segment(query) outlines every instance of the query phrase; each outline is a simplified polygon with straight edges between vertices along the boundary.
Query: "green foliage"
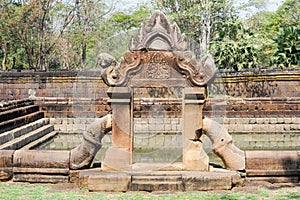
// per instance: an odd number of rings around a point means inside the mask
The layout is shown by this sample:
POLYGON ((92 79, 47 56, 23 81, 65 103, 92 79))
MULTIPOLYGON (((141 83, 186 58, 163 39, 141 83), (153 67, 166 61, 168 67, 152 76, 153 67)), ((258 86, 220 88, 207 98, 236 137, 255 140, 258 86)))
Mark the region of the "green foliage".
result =
MULTIPOLYGON (((24 31, 25 27, 23 21, 24 21, 21 17, 24 12, 21 7, 21 5, 16 3, 10 4, 5 4, 4 1, 0 7, 4 10, 0 14, 0 43, 1 47, 0 52, 2 55, 0 58, 7 60, 3 65, 3 69, 19 69, 28 68, 29 66, 27 54, 24 47, 26 43, 22 42, 22 38, 26 37, 26 32, 24 31)), ((27 15, 28 17, 28 12, 27 15)))
MULTIPOLYGON (((152 10, 152 5, 143 4, 127 13, 123 11, 115 11, 113 5, 105 0, 86 1, 82 0, 74 1, 47 0, 43 1, 35 0, 27 0, 25 1, 0 1, 0 59, 3 70, 32 68, 37 70, 44 69, 56 70, 63 69, 93 68, 98 52, 107 52, 119 59, 128 48, 128 42, 139 26, 148 19, 152 10)), ((215 0, 211 1, 201 0, 153 0, 155 7, 165 12, 169 18, 178 24, 182 32, 190 38, 189 49, 195 52, 198 59, 205 52, 212 53, 219 68, 232 69, 238 71, 244 69, 273 66, 278 67, 299 67, 299 38, 300 16, 300 0, 287 0, 280 6, 276 12, 268 12, 262 11, 269 1, 263 0, 249 0, 244 3, 240 3, 241 9, 249 11, 255 9, 255 14, 248 19, 242 20, 238 18, 237 11, 230 0, 215 0)))
POLYGON ((237 41, 233 40, 225 39, 221 41, 213 43, 211 46, 211 51, 214 57, 215 62, 218 68, 221 69, 230 69, 236 71, 240 71, 243 69, 248 69, 255 68, 258 66, 257 57, 257 49, 253 44, 250 37, 245 37, 237 41))
POLYGON ((292 26, 288 27, 280 28, 279 34, 275 40, 274 40, 277 46, 277 47, 276 51, 272 60, 272 64, 276 65, 282 68, 287 67, 295 67, 300 66, 300 26, 292 26))
POLYGON ((271 65, 275 65, 275 66, 283 68, 292 67, 300 67, 300 2, 297 0, 286 0, 282 6, 280 6, 276 12, 276 21, 273 23, 276 24, 278 28, 277 34, 273 38, 275 49, 274 53, 271 59, 271 65))
POLYGON ((231 1, 221 0, 208 1, 200 0, 156 0, 156 4, 158 8, 162 10, 176 22, 182 31, 184 33, 194 42, 190 48, 192 50, 198 55, 202 54, 207 52, 211 43, 215 41, 215 35, 220 34, 221 36, 220 32, 224 32, 230 30, 227 28, 234 24, 237 19, 237 16, 231 3, 231 1))
POLYGON ((257 61, 259 67, 299 67, 299 55, 298 50, 299 37, 297 36, 299 27, 300 19, 300 2, 296 0, 287 0, 280 6, 276 12, 267 12, 263 11, 257 13, 250 18, 245 20, 245 23, 250 30, 254 33, 256 37, 251 40, 255 46, 257 50, 257 61))
POLYGON ((300 1, 298 0, 286 0, 282 6, 280 6, 276 12, 276 14, 278 18, 278 22, 280 25, 280 27, 296 26, 300 26, 300 1))
POLYGON ((101 28, 102 37, 99 44, 97 52, 99 51, 108 53, 112 55, 117 59, 123 56, 124 52, 128 50, 128 45, 131 38, 136 32, 138 27, 139 28, 141 24, 145 22, 150 16, 150 9, 146 6, 142 4, 136 11, 131 14, 120 12, 115 13, 103 23, 103 25, 101 28))

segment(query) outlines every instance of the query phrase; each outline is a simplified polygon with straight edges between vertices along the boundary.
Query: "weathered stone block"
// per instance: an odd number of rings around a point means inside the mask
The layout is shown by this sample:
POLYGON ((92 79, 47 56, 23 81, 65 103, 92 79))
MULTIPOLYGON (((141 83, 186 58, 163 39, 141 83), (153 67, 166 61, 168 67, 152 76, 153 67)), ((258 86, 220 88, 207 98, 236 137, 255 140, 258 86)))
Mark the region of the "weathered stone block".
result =
MULTIPOLYGON (((232 173, 216 172, 193 172, 187 173, 189 172, 184 172, 182 175, 183 182, 185 183, 185 190, 188 191, 198 191, 219 190, 227 190, 233 188, 232 177, 236 175, 232 173)), ((237 178, 235 176, 235 183, 237 182, 237 178)))
POLYGON ((169 124, 165 124, 165 131, 172 131, 172 126, 169 124))
POLYGON ((145 118, 141 118, 141 124, 148 124, 149 120, 150 119, 145 118))
POLYGON ((129 150, 128 148, 121 148, 112 146, 106 151, 104 159, 102 163, 103 163, 103 169, 108 170, 130 170, 132 166, 131 167, 132 161, 131 160, 132 154, 129 150))
MULTIPOLYGON (((246 158, 246 171, 251 169, 252 170, 281 170, 294 169, 298 169, 300 165, 300 159, 297 151, 247 151, 245 152, 246 158)), ((279 145, 283 145, 281 144, 276 144, 279 145)))
POLYGON ((177 125, 176 124, 172 124, 171 127, 172 132, 173 131, 177 131, 177 125))
POLYGON ((164 119, 164 124, 170 124, 171 122, 171 118, 164 118, 163 121, 164 119))
POLYGON ((125 174, 127 173, 117 172, 101 172, 101 173, 89 177, 87 181, 87 184, 89 191, 93 191, 110 192, 126 192, 128 189, 129 185, 131 181, 131 175, 125 174))
POLYGON ((208 171, 208 168, 209 158, 203 149, 203 145, 201 142, 197 142, 191 141, 189 146, 183 151, 183 162, 184 168, 185 170, 196 171, 208 171))
POLYGON ((259 124, 264 124, 265 123, 264 118, 256 118, 256 123, 259 124))
POLYGON ((269 124, 276 124, 277 123, 277 119, 275 118, 269 118, 269 124))
POLYGON ((266 181, 272 183, 298 183, 299 181, 299 180, 298 176, 292 176, 282 177, 274 175, 275 176, 267 176, 257 177, 259 176, 249 177, 246 179, 249 181, 266 181))
POLYGON ((11 179, 13 174, 12 170, 13 162, 13 155, 15 151, 13 150, 1 150, 0 159, 0 180, 7 180, 11 179))
POLYGON ((143 129, 143 125, 139 124, 134 124, 134 131, 142 131, 143 129))
POLYGON ((70 152, 68 151, 49 151, 29 150, 16 150, 13 157, 13 167, 34 168, 69 168, 69 164, 70 152))
POLYGON ((164 131, 164 124, 156 124, 155 126, 155 130, 158 131, 164 131))
POLYGON ((64 175, 54 175, 36 174, 14 174, 13 179, 14 182, 23 182, 40 183, 64 183, 69 181, 69 177, 64 175))
POLYGON ((164 123, 164 119, 162 118, 156 118, 155 123, 158 124, 163 124, 164 123))

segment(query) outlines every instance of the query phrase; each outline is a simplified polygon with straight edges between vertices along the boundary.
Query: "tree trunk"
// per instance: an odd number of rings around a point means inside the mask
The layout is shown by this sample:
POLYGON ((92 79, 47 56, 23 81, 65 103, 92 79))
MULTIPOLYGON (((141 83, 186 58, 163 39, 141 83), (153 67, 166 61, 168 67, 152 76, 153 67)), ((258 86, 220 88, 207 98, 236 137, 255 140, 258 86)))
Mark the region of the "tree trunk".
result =
POLYGON ((86 62, 86 51, 87 45, 86 47, 86 43, 85 40, 82 44, 82 55, 81 56, 82 68, 85 68, 86 62))
POLYGON ((2 50, 3 48, 3 55, 2 66, 2 70, 5 71, 6 71, 7 67, 7 57, 8 55, 7 44, 4 44, 2 50))

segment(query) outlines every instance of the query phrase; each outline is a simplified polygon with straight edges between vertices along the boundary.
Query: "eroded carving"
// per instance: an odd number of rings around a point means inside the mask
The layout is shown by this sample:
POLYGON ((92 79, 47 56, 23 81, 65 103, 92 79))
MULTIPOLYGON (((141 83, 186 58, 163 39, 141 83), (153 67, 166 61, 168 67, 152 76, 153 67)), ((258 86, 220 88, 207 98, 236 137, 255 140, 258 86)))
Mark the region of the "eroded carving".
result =
POLYGON ((101 68, 101 75, 102 79, 106 84, 110 86, 114 86, 119 78, 117 70, 117 63, 115 59, 112 55, 105 53, 100 53, 98 56, 96 66, 101 68))
POLYGON ((203 120, 203 129, 204 133, 208 136, 212 143, 213 152, 221 158, 227 169, 238 170, 244 170, 245 168, 245 153, 242 151, 232 143, 232 137, 228 132, 225 127, 215 121, 205 117, 203 120))
MULTIPOLYGON (((217 70, 214 64, 213 60, 210 55, 205 55, 198 61, 193 54, 194 53, 188 51, 184 52, 151 51, 147 52, 141 51, 135 51, 133 52, 126 52, 120 62, 120 64, 116 64, 116 62, 106 62, 111 64, 109 65, 100 65, 102 68, 102 77, 105 83, 110 86, 126 86, 133 76, 134 76, 144 68, 146 69, 146 79, 167 79, 171 77, 171 68, 175 69, 177 73, 183 75, 187 82, 187 86, 196 87, 200 87, 205 86, 209 83, 213 81, 217 70)), ((105 57, 98 57, 105 59, 109 59, 109 56, 105 57)))
POLYGON ((149 20, 146 25, 141 25, 137 35, 131 39, 129 46, 129 51, 150 50, 156 50, 177 51, 182 51, 186 50, 187 45, 186 38, 180 31, 176 23, 172 24, 171 25, 167 18, 161 11, 156 11, 149 20))
POLYGON ((157 53, 153 54, 148 64, 147 65, 147 78, 152 79, 166 79, 170 77, 170 68, 166 59, 162 53, 156 52, 157 53))
POLYGON ((188 51, 184 52, 175 52, 176 56, 176 60, 178 69, 181 73, 185 75, 191 86, 204 86, 211 82, 215 77, 215 76, 217 69, 211 56, 207 54, 201 57, 200 61, 197 61, 193 53, 188 51))
POLYGON ((87 131, 84 132, 83 136, 83 140, 81 144, 75 148, 71 150, 70 161, 70 169, 82 169, 89 168, 96 154, 102 146, 101 143, 102 138, 112 129, 112 116, 113 115, 109 114, 101 118, 96 118, 95 120, 90 126, 87 131))

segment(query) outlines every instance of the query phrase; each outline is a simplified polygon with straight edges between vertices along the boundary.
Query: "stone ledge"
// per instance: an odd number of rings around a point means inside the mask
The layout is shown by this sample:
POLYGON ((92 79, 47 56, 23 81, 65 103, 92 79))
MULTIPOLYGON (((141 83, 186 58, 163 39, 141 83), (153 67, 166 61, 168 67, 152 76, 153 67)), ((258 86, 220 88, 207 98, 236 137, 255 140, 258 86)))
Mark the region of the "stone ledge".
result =
POLYGON ((136 177, 140 176, 144 178, 142 184, 143 191, 179 191, 175 188, 178 188, 182 191, 187 191, 194 190, 198 191, 219 190, 229 190, 236 185, 243 182, 243 179, 238 172, 230 171, 221 171, 223 172, 215 171, 208 172, 190 171, 139 171, 138 173, 133 171, 125 171, 121 172, 115 171, 100 171, 92 170, 90 171, 78 172, 79 176, 77 173, 78 180, 73 179, 78 185, 87 187, 91 191, 103 192, 112 191, 117 192, 136 191, 139 187, 132 183, 133 177, 137 178, 136 177), (173 180, 176 175, 176 186, 173 180), (163 178, 164 184, 160 181, 157 180, 163 178), (179 176, 181 180, 177 180, 179 176), (171 183, 169 188, 168 183, 171 183), (143 177, 148 177, 146 179, 143 177), (170 181, 167 179, 170 178, 170 181))

